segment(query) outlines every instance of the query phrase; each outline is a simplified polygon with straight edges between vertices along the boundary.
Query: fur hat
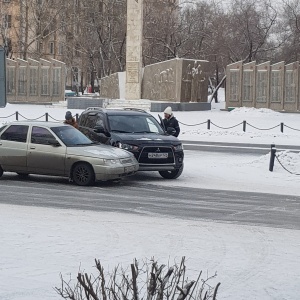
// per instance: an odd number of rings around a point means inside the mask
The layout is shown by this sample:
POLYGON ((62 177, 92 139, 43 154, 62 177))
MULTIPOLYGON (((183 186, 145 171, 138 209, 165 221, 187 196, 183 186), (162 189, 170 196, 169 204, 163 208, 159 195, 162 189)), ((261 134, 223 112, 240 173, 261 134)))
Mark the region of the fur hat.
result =
POLYGON ((67 111, 65 117, 66 121, 67 120, 74 118, 72 117, 72 113, 69 111, 67 111))
POLYGON ((172 109, 169 105, 164 111, 165 114, 172 115, 172 109))

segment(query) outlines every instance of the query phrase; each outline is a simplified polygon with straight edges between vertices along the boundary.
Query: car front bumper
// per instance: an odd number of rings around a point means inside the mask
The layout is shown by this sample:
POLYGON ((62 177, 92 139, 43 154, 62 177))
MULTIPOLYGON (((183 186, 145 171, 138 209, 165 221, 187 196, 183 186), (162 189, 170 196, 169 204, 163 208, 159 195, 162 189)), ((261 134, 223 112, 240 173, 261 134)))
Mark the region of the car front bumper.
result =
POLYGON ((124 165, 108 166, 98 165, 94 165, 95 179, 100 181, 104 181, 117 179, 128 176, 133 175, 139 170, 139 166, 138 163, 136 164, 124 165))

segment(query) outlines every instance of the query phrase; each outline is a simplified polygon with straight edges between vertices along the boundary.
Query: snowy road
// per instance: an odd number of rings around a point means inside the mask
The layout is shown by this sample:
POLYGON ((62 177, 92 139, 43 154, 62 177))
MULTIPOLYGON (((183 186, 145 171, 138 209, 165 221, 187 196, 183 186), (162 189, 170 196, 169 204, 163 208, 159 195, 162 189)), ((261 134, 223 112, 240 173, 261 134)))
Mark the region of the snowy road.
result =
POLYGON ((36 176, 32 176, 28 179, 22 180, 16 175, 12 173, 2 177, 0 191, 1 196, 0 203, 42 207, 70 209, 89 210, 103 212, 118 212, 154 216, 195 220, 207 220, 283 228, 300 229, 300 197, 257 193, 214 190, 182 187, 172 187, 159 185, 147 184, 147 181, 136 183, 133 178, 123 181, 119 184, 111 184, 107 185, 99 184, 93 187, 80 187, 69 184, 66 179, 36 176))

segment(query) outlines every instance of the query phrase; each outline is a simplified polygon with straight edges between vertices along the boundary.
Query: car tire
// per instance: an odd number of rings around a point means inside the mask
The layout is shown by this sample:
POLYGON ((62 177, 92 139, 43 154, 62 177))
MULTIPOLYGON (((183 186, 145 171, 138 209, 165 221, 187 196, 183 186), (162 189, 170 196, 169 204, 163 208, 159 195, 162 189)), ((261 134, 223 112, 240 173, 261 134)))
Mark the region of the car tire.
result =
POLYGON ((18 175, 23 178, 27 177, 30 175, 27 173, 17 172, 18 175))
POLYGON ((170 171, 159 171, 159 173, 163 178, 168 179, 175 179, 177 178, 182 174, 183 170, 183 165, 178 169, 177 169, 170 171))
POLYGON ((3 170, 1 166, 0 167, 0 178, 3 174, 3 170))
POLYGON ((73 167, 72 174, 72 179, 74 183, 80 186, 88 186, 94 184, 95 180, 95 174, 93 168, 89 164, 85 163, 78 163, 73 167))

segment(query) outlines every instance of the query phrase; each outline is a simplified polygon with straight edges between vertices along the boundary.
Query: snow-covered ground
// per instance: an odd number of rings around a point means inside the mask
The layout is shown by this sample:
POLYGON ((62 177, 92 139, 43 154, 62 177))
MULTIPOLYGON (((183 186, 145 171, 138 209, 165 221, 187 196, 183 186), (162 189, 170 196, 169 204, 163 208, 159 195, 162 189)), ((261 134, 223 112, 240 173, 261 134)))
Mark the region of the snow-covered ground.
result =
MULTIPOLYGON (((111 269, 120 262, 127 267, 134 258, 140 259, 149 258, 153 256, 163 263, 186 256, 187 260, 187 268, 191 273, 191 277, 195 278, 200 270, 211 275, 217 272, 216 282, 221 282, 218 299, 233 300, 258 299, 262 300, 285 299, 299 299, 300 288, 296 281, 300 276, 300 231, 294 230, 269 228, 203 221, 189 221, 156 217, 93 212, 0 205, 0 300, 40 300, 61 299, 52 288, 60 285, 60 271, 66 278, 75 277, 79 267, 89 272, 95 272, 94 258, 99 258, 107 268, 111 269)), ((136 182, 145 181, 155 185, 173 185, 185 187, 254 191, 299 196, 300 176, 290 174, 275 162, 274 172, 269 172, 269 155, 236 155, 206 152, 186 151, 185 158, 185 170, 181 177, 173 181, 162 180, 158 175, 144 173, 136 176, 136 182)), ((229 112, 219 109, 224 107, 224 101, 214 105, 212 111, 194 112, 174 112, 177 118, 182 123, 180 139, 184 140, 215 141, 241 143, 288 145, 300 145, 300 114, 280 113, 265 109, 241 108, 229 112), (270 130, 258 130, 247 124, 263 129, 274 127, 283 123, 291 128, 284 127, 284 132, 280 133, 280 126, 270 130), (242 125, 229 129, 243 120, 247 121, 246 133, 242 129, 242 125), (188 126, 208 121, 212 121, 211 130, 206 129, 207 124, 188 126), (227 129, 216 128, 213 124, 227 129)), ((63 121, 67 108, 62 106, 20 105, 8 104, 6 108, 0 108, 0 125, 15 118, 14 114, 17 110, 21 121, 22 116, 31 119, 38 118, 48 112, 52 118, 63 121)), ((286 151, 277 153, 281 161, 292 172, 300 174, 300 154, 286 151)), ((83 110, 72 110, 72 114, 79 113, 83 110)))

